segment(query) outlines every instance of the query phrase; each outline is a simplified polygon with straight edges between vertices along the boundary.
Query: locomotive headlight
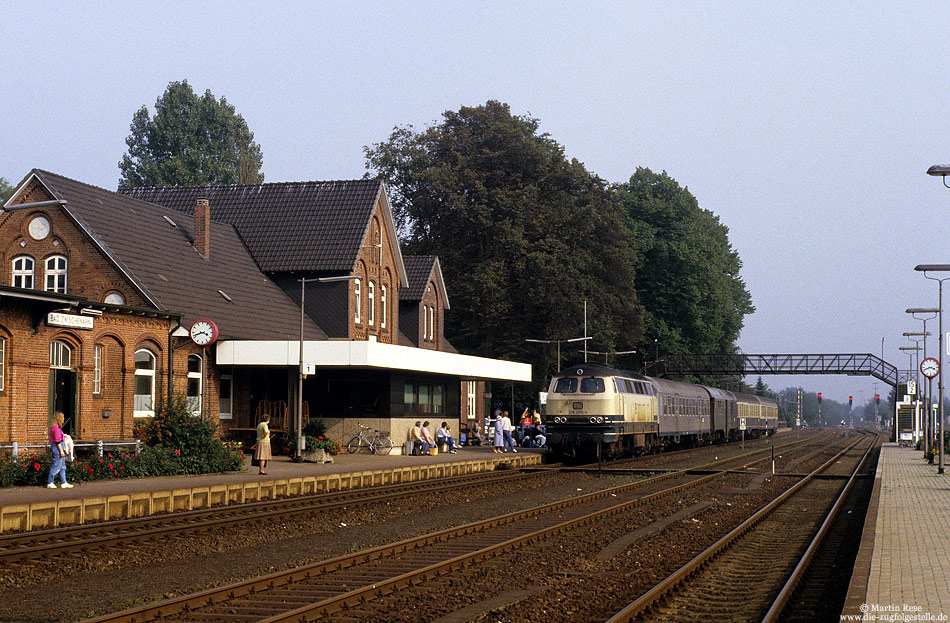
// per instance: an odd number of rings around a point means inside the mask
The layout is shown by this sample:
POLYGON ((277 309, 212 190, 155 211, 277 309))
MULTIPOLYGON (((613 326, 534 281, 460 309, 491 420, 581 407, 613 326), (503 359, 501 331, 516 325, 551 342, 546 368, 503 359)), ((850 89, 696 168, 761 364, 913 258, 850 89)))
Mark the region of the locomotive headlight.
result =
POLYGON ((594 423, 596 423, 596 418, 593 416, 592 415, 589 419, 589 422, 593 424, 594 423))
POLYGON ((604 418, 602 417, 597 417, 597 422, 598 424, 602 424, 604 420, 604 418))

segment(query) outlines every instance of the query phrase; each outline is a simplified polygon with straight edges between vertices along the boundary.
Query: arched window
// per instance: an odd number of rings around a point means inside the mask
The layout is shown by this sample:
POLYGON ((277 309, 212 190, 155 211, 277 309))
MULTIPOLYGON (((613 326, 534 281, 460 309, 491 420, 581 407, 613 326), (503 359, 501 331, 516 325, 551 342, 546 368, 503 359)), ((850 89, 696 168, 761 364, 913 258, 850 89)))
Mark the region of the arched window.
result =
POLYGON ((20 256, 13 259, 12 268, 12 287, 34 289, 34 261, 32 257, 26 256, 20 256))
POLYGON ((375 284, 371 280, 368 284, 368 324, 371 326, 375 324, 375 284))
POLYGON ((187 400, 188 408, 194 415, 201 415, 202 411, 202 382, 203 378, 202 369, 202 359, 197 355, 193 354, 188 356, 187 367, 188 367, 187 382, 187 400))
POLYGON ((354 279, 354 299, 355 307, 354 320, 357 324, 361 322, 361 279, 354 279))
POLYGON ((156 361, 155 356, 148 350, 142 349, 135 352, 134 412, 135 417, 149 417, 154 416, 154 412, 156 361))
POLYGON ((380 294, 380 328, 386 328, 387 316, 387 286, 384 284, 382 284, 380 294))
POLYGON ((45 290, 51 292, 62 293, 66 293, 67 261, 65 257, 60 255, 56 255, 47 258, 45 270, 45 290))
POLYGON ((106 295, 104 302, 108 304, 125 305, 125 298, 121 293, 113 291, 106 295))
POLYGON ((69 345, 61 341, 52 341, 50 344, 50 368, 71 369, 71 349, 69 345))

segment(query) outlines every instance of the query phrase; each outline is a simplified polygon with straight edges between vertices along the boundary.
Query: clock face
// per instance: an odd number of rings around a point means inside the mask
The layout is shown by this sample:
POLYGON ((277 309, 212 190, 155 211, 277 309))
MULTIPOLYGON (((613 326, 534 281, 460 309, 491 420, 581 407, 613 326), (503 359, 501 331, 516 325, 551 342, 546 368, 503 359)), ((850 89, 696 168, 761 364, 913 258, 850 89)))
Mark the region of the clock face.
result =
POLYGON ((33 218, 28 227, 29 233, 31 237, 37 240, 45 239, 50 234, 50 222, 45 216, 38 216, 33 218))
POLYGON ((939 373, 939 362, 933 358, 927 358, 922 361, 920 365, 921 372, 928 378, 933 378, 939 373))
POLYGON ((218 333, 216 325, 211 320, 200 319, 193 324, 190 330, 190 336, 193 342, 200 346, 205 346, 211 344, 217 339, 218 333))

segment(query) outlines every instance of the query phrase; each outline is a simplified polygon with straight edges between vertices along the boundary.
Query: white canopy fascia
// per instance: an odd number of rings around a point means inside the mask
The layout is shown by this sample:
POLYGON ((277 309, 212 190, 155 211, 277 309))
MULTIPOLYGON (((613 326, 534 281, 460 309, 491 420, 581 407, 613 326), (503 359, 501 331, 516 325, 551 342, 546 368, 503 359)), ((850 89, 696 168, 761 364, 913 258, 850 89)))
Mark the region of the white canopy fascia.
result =
MULTIPOLYGON (((457 376, 464 380, 503 380, 525 382, 531 382, 531 365, 523 363, 368 341, 334 340, 304 341, 304 365, 318 368, 348 368, 385 369, 457 376)), ((217 344, 215 360, 217 365, 298 367, 299 363, 299 340, 284 341, 225 340, 217 344)))

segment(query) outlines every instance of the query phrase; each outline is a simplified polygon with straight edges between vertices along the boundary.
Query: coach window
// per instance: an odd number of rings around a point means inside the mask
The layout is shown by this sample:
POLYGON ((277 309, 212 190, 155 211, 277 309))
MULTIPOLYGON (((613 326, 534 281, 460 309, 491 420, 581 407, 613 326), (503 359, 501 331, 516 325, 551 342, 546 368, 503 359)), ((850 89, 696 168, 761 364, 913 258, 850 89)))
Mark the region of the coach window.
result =
POLYGON ((149 350, 141 349, 135 353, 134 413, 134 417, 154 417, 155 379, 155 357, 149 350))
POLYGON ((48 257, 45 263, 45 290, 50 292, 63 293, 67 292, 66 284, 67 272, 67 261, 65 257, 60 255, 48 257))
POLYGON ((194 414, 199 416, 202 412, 202 358, 193 354, 188 356, 187 366, 188 370, 187 377, 187 395, 188 409, 194 414))
POLYGON ((34 289, 34 261, 32 257, 26 256, 20 256, 13 259, 12 267, 12 286, 20 288, 34 289))

